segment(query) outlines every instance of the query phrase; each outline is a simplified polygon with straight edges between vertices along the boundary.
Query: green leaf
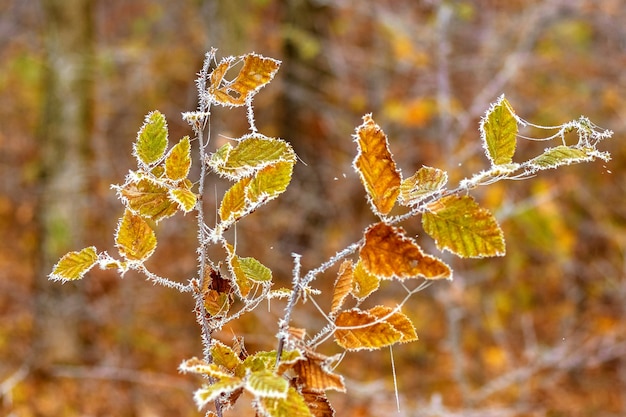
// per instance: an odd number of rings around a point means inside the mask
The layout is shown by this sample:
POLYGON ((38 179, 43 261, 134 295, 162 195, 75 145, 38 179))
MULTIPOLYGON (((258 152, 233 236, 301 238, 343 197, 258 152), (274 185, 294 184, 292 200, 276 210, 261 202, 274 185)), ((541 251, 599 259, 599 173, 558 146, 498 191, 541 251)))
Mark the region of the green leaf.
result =
POLYGON ((52 280, 66 281, 82 279, 87 272, 98 262, 98 257, 95 246, 85 248, 80 251, 70 252, 63 256, 54 267, 52 273, 48 276, 52 280))
POLYGON ((516 137, 518 130, 517 122, 510 104, 503 95, 489 108, 486 114, 481 120, 480 127, 481 136, 487 156, 493 165, 511 164, 516 147, 516 137))
POLYGON ((170 197, 170 193, 168 188, 153 181, 146 178, 137 181, 129 181, 118 189, 118 194, 130 209, 144 217, 152 219, 157 223, 163 219, 175 215, 179 208, 179 204, 170 197))
POLYGON ((284 378, 275 374, 271 371, 267 370, 259 370, 261 371, 252 372, 246 379, 245 389, 251 393, 256 397, 284 398, 287 396, 287 392, 289 385, 288 381, 284 378))
POLYGON ((589 148, 582 148, 570 147, 563 145, 546 149, 544 153, 534 158, 528 162, 531 167, 537 170, 541 170, 548 169, 580 162, 587 162, 593 160, 596 150, 589 148))
POLYGON ((505 244, 502 231, 492 213, 488 210, 480 207, 471 196, 450 195, 434 202, 428 206, 429 211, 423 213, 422 222, 424 229, 436 242, 437 247, 441 250, 447 249, 461 257, 469 257, 476 258, 494 256, 503 256, 505 252, 505 244))
POLYGON ((310 410, 301 394, 294 387, 289 387, 285 398, 274 398, 264 397, 260 398, 257 404, 261 415, 269 417, 313 417, 310 410))
POLYGON ((197 197, 195 193, 185 188, 170 189, 170 198, 178 204, 180 208, 183 212, 187 213, 194 209, 197 201, 197 197))
POLYGON ((273 199, 285 191, 290 182, 294 164, 291 162, 280 162, 266 167, 259 171, 253 178, 246 190, 246 197, 251 201, 255 203, 264 203, 273 199))
POLYGON ((241 378, 235 377, 223 377, 218 381, 210 385, 205 384, 203 387, 195 391, 194 396, 194 400, 199 409, 203 408, 223 394, 228 394, 244 386, 244 382, 241 378))
POLYGON ((233 180, 237 180, 251 175, 255 172, 269 165, 272 165, 278 162, 288 162, 295 163, 296 159, 295 153, 290 145, 286 142, 280 139, 270 138, 257 134, 250 134, 242 138, 234 148, 229 142, 223 146, 209 159, 208 164, 214 171, 233 180))
POLYGON ((190 140, 188 136, 185 137, 171 149, 165 161, 165 174, 169 179, 177 181, 187 178, 191 165, 190 140))
POLYGON ((253 257, 247 257, 245 258, 240 258, 240 267, 243 273, 251 280, 259 283, 268 282, 272 280, 272 271, 267 267, 253 257))
POLYGON ((400 186, 400 193, 399 200, 400 204, 407 206, 417 205, 425 199, 441 190, 447 182, 448 177, 445 171, 435 168, 425 166, 421 168, 412 176, 403 180, 400 186))
POLYGON ((147 223, 141 216, 133 214, 130 210, 126 210, 119 224, 116 234, 116 245, 121 255, 130 261, 143 261, 152 255, 156 247, 157 242, 155 233, 147 223))
POLYGON ((167 137, 168 133, 167 125, 165 117, 158 111, 153 111, 146 116, 145 121, 138 133, 137 140, 134 146, 134 154, 140 164, 149 165, 156 163, 163 157, 167 148, 168 141, 167 137))

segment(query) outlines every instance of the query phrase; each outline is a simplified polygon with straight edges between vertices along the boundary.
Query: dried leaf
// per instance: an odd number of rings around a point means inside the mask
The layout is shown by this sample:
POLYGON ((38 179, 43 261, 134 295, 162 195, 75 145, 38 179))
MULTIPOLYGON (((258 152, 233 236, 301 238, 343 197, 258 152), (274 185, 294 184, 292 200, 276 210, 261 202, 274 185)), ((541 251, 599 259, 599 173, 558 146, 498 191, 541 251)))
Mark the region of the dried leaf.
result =
POLYGON ((423 254, 416 242, 405 234, 403 229, 390 226, 381 222, 375 224, 366 230, 365 237, 365 243, 360 252, 360 260, 367 271, 383 279, 390 279, 395 277, 399 279, 411 278, 420 276, 429 279, 451 278, 451 270, 444 262, 432 256, 423 254))
POLYGON ((146 116, 144 124, 139 130, 136 143, 134 145, 134 155, 140 164, 150 165, 159 161, 164 155, 167 148, 168 141, 167 137, 168 133, 165 117, 159 111, 153 111, 146 116))
POLYGON ((98 255, 94 246, 85 248, 80 251, 70 252, 63 256, 54 267, 52 272, 49 276, 50 279, 55 280, 66 281, 82 279, 87 272, 98 262, 98 255))
POLYGON ((279 61, 252 53, 240 57, 243 62, 243 66, 234 80, 230 81, 225 80, 226 73, 234 66, 235 62, 232 57, 224 59, 210 75, 211 83, 208 90, 212 100, 215 104, 227 106, 240 106, 244 105, 264 86, 272 80, 280 65, 279 61))
POLYGON ((351 261, 347 260, 341 264, 334 287, 334 291, 331 306, 331 316, 335 314, 341 307, 345 299, 352 289, 353 275, 353 265, 351 261))
POLYGON ((296 362, 294 369, 299 378, 299 382, 303 385, 303 391, 317 392, 318 393, 328 390, 335 390, 341 392, 347 391, 342 376, 332 372, 325 367, 322 361, 319 361, 308 358, 307 359, 296 362))
POLYGON ((314 417, 335 417, 335 411, 331 405, 326 395, 314 392, 309 392, 303 389, 302 394, 305 401, 313 416, 314 417))
POLYGON ((367 192, 369 201, 375 214, 380 215, 387 215, 394 206, 400 190, 401 177, 389 149, 387 137, 379 126, 375 123, 370 115, 365 115, 363 124, 357 128, 355 137, 359 150, 353 164, 367 192))
POLYGON ((155 233, 152 229, 142 217, 133 213, 127 209, 120 221, 116 234, 116 245, 121 255, 130 261, 143 261, 153 254, 156 247, 157 242, 155 233))
POLYGON ((204 307, 206 311, 213 317, 221 317, 225 316, 228 312, 230 308, 230 297, 228 293, 219 292, 215 290, 210 289, 203 294, 204 307))
POLYGON ((397 331, 401 333, 400 343, 404 343, 414 341, 418 339, 414 325, 412 323, 406 315, 400 311, 394 311, 394 308, 379 305, 367 311, 371 314, 379 319, 384 319, 384 321, 392 326, 397 331))
POLYGON ((476 258, 494 256, 503 256, 505 252, 505 245, 503 233, 494 216, 489 210, 480 207, 471 196, 465 195, 461 196, 452 195, 443 198, 429 205, 429 210, 423 214, 422 221, 425 232, 435 239, 437 246, 440 250, 446 249, 459 256, 476 258))
POLYGON ((403 338, 402 333, 394 328, 391 324, 384 321, 380 321, 376 316, 366 311, 355 309, 345 311, 340 313, 335 320, 335 324, 337 328, 334 335, 336 343, 341 347, 347 350, 354 351, 366 349, 376 349, 392 345, 398 342, 403 338))
POLYGON ((171 149, 165 161, 165 175, 170 179, 175 181, 187 178, 191 165, 190 140, 188 136, 185 136, 182 140, 171 149))
POLYGON ((400 188, 399 203, 406 206, 411 206, 416 205, 432 195, 438 192, 443 188, 447 181, 448 177, 445 171, 435 168, 425 166, 421 168, 412 176, 402 181, 400 188))
POLYGON ((493 165, 511 164, 516 147, 516 138, 518 130, 517 122, 510 104, 503 95, 490 108, 482 119, 479 128, 487 156, 493 165))

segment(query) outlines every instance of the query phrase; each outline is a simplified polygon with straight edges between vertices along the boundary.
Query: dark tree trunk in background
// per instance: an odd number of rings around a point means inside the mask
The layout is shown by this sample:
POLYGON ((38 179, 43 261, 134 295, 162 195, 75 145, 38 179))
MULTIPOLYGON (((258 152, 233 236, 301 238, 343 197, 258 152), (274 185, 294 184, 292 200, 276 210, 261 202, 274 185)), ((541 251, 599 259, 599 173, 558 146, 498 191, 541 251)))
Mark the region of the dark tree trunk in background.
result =
POLYGON ((86 193, 90 179, 90 163, 93 159, 90 141, 94 123, 94 84, 93 71, 94 49, 94 0, 45 0, 43 4, 45 16, 44 38, 46 54, 46 68, 42 87, 45 91, 39 134, 42 177, 38 218, 40 231, 39 266, 40 271, 36 280, 37 303, 34 357, 39 364, 51 364, 80 361, 84 346, 80 336, 80 322, 85 312, 82 293, 71 284, 61 285, 48 281, 46 276, 60 256, 68 251, 81 249, 85 244, 83 237, 87 226, 88 212, 86 193))

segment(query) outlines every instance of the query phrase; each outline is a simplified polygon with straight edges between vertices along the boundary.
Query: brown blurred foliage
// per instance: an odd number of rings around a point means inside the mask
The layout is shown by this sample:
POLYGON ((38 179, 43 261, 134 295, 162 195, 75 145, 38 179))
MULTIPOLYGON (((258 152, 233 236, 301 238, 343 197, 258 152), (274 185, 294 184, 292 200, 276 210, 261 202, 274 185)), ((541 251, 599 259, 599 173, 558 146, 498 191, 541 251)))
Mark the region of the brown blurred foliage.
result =
MULTIPOLYGON (((152 286, 130 274, 122 279, 109 272, 92 271, 81 283, 62 285, 45 280, 56 256, 93 244, 113 252, 113 231, 122 210, 108 184, 119 183, 132 165, 131 145, 147 111, 158 109, 167 116, 173 141, 190 132, 179 113, 196 108, 194 79, 206 51, 214 45, 222 56, 254 51, 284 61, 276 79, 257 96, 255 107, 258 130, 289 140, 305 164, 297 164, 292 185, 282 197, 245 219, 236 230, 240 255, 256 257, 272 268, 279 286, 290 285, 293 252, 303 254, 304 269, 312 268, 357 238, 372 219, 364 192, 350 165, 357 149, 351 137, 363 114, 371 112, 389 137, 397 163, 408 173, 424 164, 448 170, 453 183, 487 166, 477 135, 478 120, 491 102, 504 92, 520 116, 539 124, 556 125, 584 114, 600 126, 616 131, 605 147, 615 157, 611 163, 569 167, 522 182, 499 183, 475 192, 482 204, 496 212, 508 239, 506 258, 460 261, 447 257, 455 271, 455 281, 435 284, 409 302, 406 310, 416 325, 420 341, 394 349, 402 416, 617 416, 626 413, 625 153, 620 142, 626 130, 626 8, 622 0, 470 1, 229 0, 163 1, 5 1, 0 6, 0 223, 0 407, 2 414, 18 416, 103 415, 132 416, 197 415, 190 394, 200 381, 176 373, 180 360, 200 354, 199 332, 192 315, 192 302, 187 296, 152 286), (46 223, 52 211, 49 174, 76 161, 80 162, 70 174, 84 179, 76 185, 67 182, 62 198, 75 213, 69 226, 46 223), (85 67, 76 84, 64 83, 76 61, 85 67), (82 30, 70 45, 66 39, 80 25, 82 30)), ((396 414, 389 352, 348 354, 338 369, 349 378, 347 395, 331 395, 340 416, 375 416, 396 414)), ((151 266, 162 275, 185 281, 194 275, 195 255, 194 218, 179 216, 159 226, 157 257, 151 266)), ((235 334, 244 336, 249 350, 274 348, 279 303, 246 317, 219 337, 229 343, 235 334)), ((242 134, 247 126, 243 112, 215 110, 212 119, 214 145, 242 134)), ((314 331, 324 324, 321 315, 298 314, 295 322, 314 331)), ((537 155, 547 144, 521 141, 520 155, 537 155)), ((317 281, 326 292, 336 277, 331 274, 317 281)), ((413 234, 422 235, 418 222, 405 225, 413 234)), ((318 301, 328 308, 331 295, 322 295, 318 301)), ((391 287, 384 297, 398 296, 391 287)), ((432 250, 427 238, 419 243, 432 250)))

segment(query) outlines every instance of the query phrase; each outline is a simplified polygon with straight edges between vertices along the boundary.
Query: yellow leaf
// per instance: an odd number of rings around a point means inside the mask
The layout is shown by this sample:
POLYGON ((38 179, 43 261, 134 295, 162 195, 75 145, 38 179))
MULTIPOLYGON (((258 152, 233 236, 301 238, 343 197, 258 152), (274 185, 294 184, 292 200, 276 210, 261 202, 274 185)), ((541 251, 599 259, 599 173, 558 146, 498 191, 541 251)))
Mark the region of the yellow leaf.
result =
POLYGON ((241 359, 238 357, 232 349, 219 341, 213 338, 213 342, 210 349, 211 356, 215 364, 224 367, 230 371, 234 371, 236 367, 242 363, 241 359))
POLYGON ((353 276, 351 293, 357 300, 363 300, 369 296, 370 294, 378 289, 380 285, 380 278, 374 274, 365 269, 362 261, 358 261, 353 271, 353 276))
POLYGON ((401 279, 416 277, 420 276, 429 279, 451 278, 451 270, 444 262, 432 256, 423 254, 416 242, 405 234, 403 229, 390 226, 380 222, 367 229, 365 235, 365 243, 360 252, 360 260, 367 271, 383 279, 390 279, 394 277, 401 279))
POLYGON ((400 186, 400 193, 399 200, 400 204, 407 206, 417 205, 425 199, 441 190, 447 181, 447 173, 439 169, 425 166, 421 168, 412 176, 403 180, 400 186))
POLYGON ((97 263, 98 259, 96 249, 94 246, 85 248, 80 251, 70 252, 63 256, 54 267, 52 272, 49 276, 49 279, 65 281, 82 279, 87 272, 97 263))
POLYGON ((157 223, 163 219, 174 215, 178 210, 179 204, 172 200, 168 189, 162 185, 145 178, 138 181, 129 181, 118 189, 118 193, 130 209, 144 217, 152 219, 157 223))
POLYGON ((446 249, 462 257, 469 257, 476 258, 492 256, 503 256, 505 252, 505 245, 503 233, 494 216, 489 210, 480 207, 470 195, 450 195, 436 201, 428 206, 429 211, 423 213, 422 222, 425 232, 435 239, 437 247, 441 250, 446 249))
POLYGON ((276 60, 252 53, 240 57, 243 62, 243 66, 234 80, 230 81, 225 80, 226 73, 233 67, 236 62, 232 57, 224 59, 212 73, 210 77, 211 83, 209 87, 209 93, 214 103, 219 105, 234 106, 241 106, 247 103, 250 98, 255 94, 273 78, 279 67, 280 62, 276 60))
POLYGON ((370 115, 364 115, 364 123, 356 129, 356 139, 359 151, 354 162, 354 166, 368 194, 368 199, 375 214, 387 215, 394 206, 400 190, 401 177, 388 146, 388 140, 381 128, 375 123, 370 115))
POLYGON ((249 176, 240 180, 231 187, 225 194, 221 202, 219 210, 220 217, 223 222, 230 222, 236 220, 244 214, 247 208, 246 189, 252 179, 249 176))
POLYGON ((170 195, 171 199, 177 203, 183 212, 187 213, 194 209, 197 201, 197 197, 195 193, 185 188, 176 188, 170 190, 170 195))
POLYGON ((490 108, 482 119, 479 128, 484 147, 487 155, 493 165, 504 165, 511 164, 516 147, 516 141, 518 129, 517 122, 510 104, 503 95, 490 108))
POLYGON ((182 140, 171 149, 165 161, 165 173, 168 178, 172 180, 181 180, 186 178, 189 172, 192 163, 190 151, 190 140, 188 136, 185 136, 182 140))
POLYGON ((203 295, 204 306, 206 311, 213 317, 222 317, 226 315, 230 308, 230 297, 228 293, 219 292, 212 289, 208 289, 203 295))
POLYGON ((155 233, 142 217, 134 214, 129 210, 126 210, 119 224, 116 236, 116 245, 121 255, 131 261, 143 261, 149 257, 154 252, 157 242, 155 233))
POLYGON ((258 400, 257 407, 261 409, 259 415, 269 417, 313 417, 302 396, 295 388, 289 386, 286 398, 274 398, 262 397, 258 400))

